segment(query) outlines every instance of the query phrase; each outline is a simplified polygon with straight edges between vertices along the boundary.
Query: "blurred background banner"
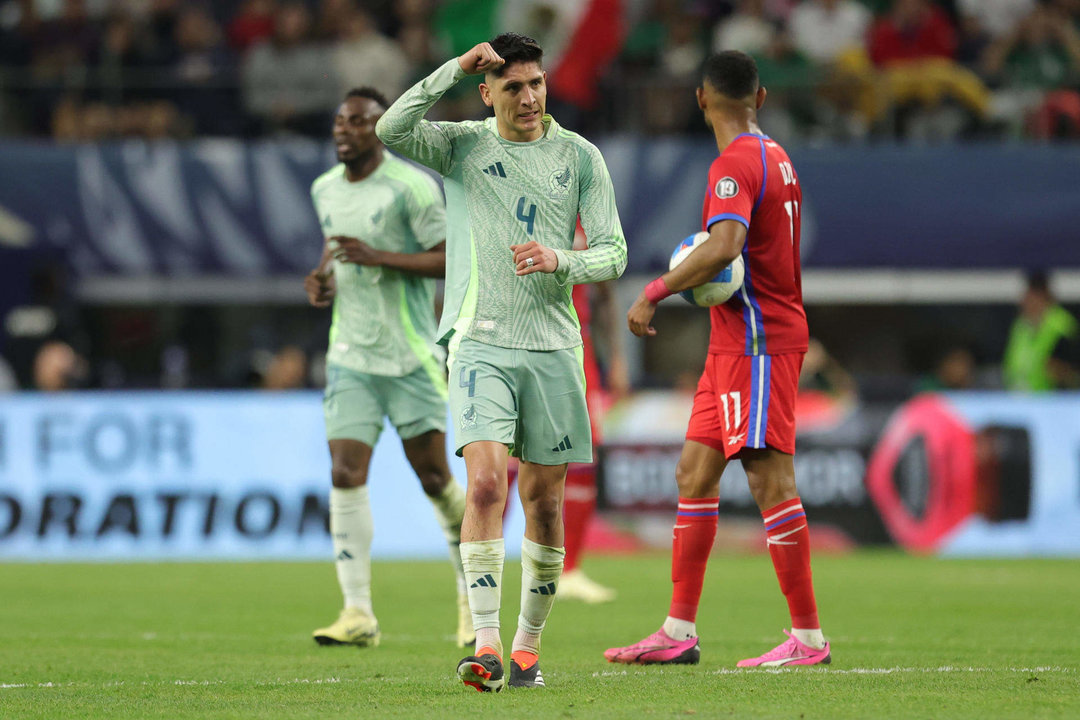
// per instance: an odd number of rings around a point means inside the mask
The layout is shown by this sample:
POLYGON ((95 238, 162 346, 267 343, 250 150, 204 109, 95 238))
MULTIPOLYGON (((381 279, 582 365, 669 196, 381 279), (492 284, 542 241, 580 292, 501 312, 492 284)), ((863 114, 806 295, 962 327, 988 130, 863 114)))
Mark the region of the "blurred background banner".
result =
MULTIPOLYGON (((795 466, 802 502, 817 524, 827 525, 859 544, 895 543, 913 552, 955 555, 1080 555, 1080 422, 1080 392, 1041 397, 990 392, 923 394, 901 404, 843 404, 810 392, 800 394, 797 421, 798 432, 795 466)), ((632 514, 674 508, 679 495, 670 478, 678 460, 690 408, 690 397, 647 392, 624 404, 609 420, 603 454, 602 501, 606 508, 632 514)), ((759 515, 740 464, 731 462, 720 483, 721 515, 754 519, 759 515)))
MULTIPOLYGON (((81 277, 234 275, 241 277, 302 274, 318 260, 318 225, 309 200, 310 182, 334 162, 329 146, 311 141, 258 142, 207 140, 176 144, 121 143, 79 147, 0 142, 0 233, 6 233, 9 244, 66 254, 74 272, 81 277)), ((801 149, 791 151, 806 189, 802 261, 807 268, 920 268, 1080 267, 1080 242, 1074 241, 1080 210, 1075 191, 1080 148, 986 146, 917 149, 888 147, 801 149)), ((650 273, 666 268, 674 235, 694 232, 714 147, 709 141, 614 138, 599 142, 610 166, 630 243, 629 272, 650 273)))
MULTIPOLYGON (((329 551, 326 481, 329 471, 318 392, 285 393, 223 392, 150 392, 8 395, 0 409, 0 558, 16 560, 107 560, 323 558, 329 551)), ((802 501, 825 534, 825 542, 841 545, 895 543, 914 552, 985 556, 1080 555, 1080 392, 1043 397, 998 393, 922 394, 903 404, 841 404, 807 393, 801 398, 796 466, 802 501)), ((657 517, 668 530, 678 494, 672 478, 690 405, 686 396, 643 392, 611 414, 602 455, 601 505, 630 533, 657 517)), ((378 529, 372 549, 376 558, 441 557, 446 545, 390 427, 375 450, 370 473, 371 502, 378 529)), ((740 464, 732 462, 720 483, 722 526, 739 527, 739 518, 756 522, 757 514, 740 464)), ((512 502, 506 533, 512 537, 523 529, 520 506, 512 502)), ((451 454, 452 471, 463 480, 464 464, 451 454)), ((517 555, 516 543, 507 543, 508 555, 517 555)))
MULTIPOLYGON (((272 395, 238 392, 196 393, 88 393, 64 396, 10 395, 0 407, 0 560, 324 559, 332 550, 327 528, 329 460, 324 434, 320 392, 306 391, 272 395)), ((375 451, 370 472, 371 501, 378 528, 373 547, 375 558, 443 557, 447 546, 413 473, 392 433, 375 451)), ((450 456, 457 477, 465 478, 462 460, 450 456)), ((509 521, 520 531, 520 517, 515 515, 509 521)))

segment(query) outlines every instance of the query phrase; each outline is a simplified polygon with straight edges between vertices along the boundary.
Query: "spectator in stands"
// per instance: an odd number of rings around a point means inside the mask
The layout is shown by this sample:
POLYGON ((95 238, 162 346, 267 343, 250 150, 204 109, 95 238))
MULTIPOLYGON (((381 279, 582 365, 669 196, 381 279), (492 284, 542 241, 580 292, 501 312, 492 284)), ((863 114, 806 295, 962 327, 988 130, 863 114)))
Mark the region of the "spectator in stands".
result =
POLYGON ((985 72, 985 63, 986 53, 993 40, 993 36, 986 28, 981 18, 974 14, 962 14, 958 16, 957 29, 957 42, 956 59, 958 63, 979 75, 984 81, 988 79, 985 72))
POLYGON ((1080 34, 1069 15, 1056 5, 1039 4, 1034 11, 1011 31, 1000 36, 988 53, 987 70, 990 75, 997 77, 1007 85, 1036 87, 1049 90, 1076 83, 1080 78, 1080 34))
POLYGON ((340 85, 339 95, 344 96, 351 88, 366 86, 375 88, 388 97, 395 98, 404 90, 406 81, 411 77, 412 72, 408 58, 397 42, 379 33, 370 15, 366 11, 354 10, 345 19, 338 41, 333 48, 333 63, 340 85))
POLYGON ((412 70, 406 85, 411 85, 425 77, 437 67, 440 57, 435 50, 435 39, 432 34, 427 23, 411 23, 403 25, 399 34, 398 40, 412 70))
POLYGON ((87 14, 84 0, 65 0, 61 14, 58 18, 42 22, 34 27, 32 37, 32 63, 35 77, 39 80, 63 80, 66 75, 85 66, 91 54, 100 41, 98 31, 87 14))
POLYGON ((275 353, 269 360, 262 374, 260 388, 267 390, 285 390, 300 389, 305 387, 307 372, 307 356, 301 348, 293 345, 287 345, 275 353))
POLYGON ((42 346, 35 357, 33 369, 34 387, 42 392, 56 392, 78 388, 85 382, 87 375, 87 363, 69 344, 58 340, 51 340, 42 346))
POLYGON ((651 73, 650 82, 644 89, 641 104, 645 129, 656 132, 674 132, 683 131, 697 121, 699 114, 695 103, 688 100, 691 96, 687 89, 697 84, 697 75, 706 55, 707 46, 701 33, 701 22, 697 16, 676 10, 661 15, 664 28, 663 41, 657 49, 656 64, 659 68, 651 73))
POLYGON ((327 48, 308 42, 311 20, 306 6, 298 1, 281 6, 276 17, 274 36, 251 49, 244 59, 242 69, 242 86, 245 109, 255 120, 260 130, 273 132, 288 131, 313 135, 324 134, 328 121, 325 109, 334 105, 339 95, 337 79, 333 72, 327 48))
POLYGON ((1013 32, 1017 25, 1029 15, 1035 7, 1037 0, 955 0, 957 12, 962 22, 964 18, 974 19, 982 29, 986 31, 992 38, 998 38, 1013 32))
POLYGON ((894 0, 889 13, 877 21, 872 28, 869 40, 869 51, 873 62, 880 68, 900 63, 924 60, 930 58, 953 58, 956 41, 954 29, 945 11, 926 0, 894 0))
POLYGON ((275 24, 276 1, 272 0, 245 0, 239 11, 229 24, 227 33, 229 44, 234 50, 242 53, 273 36, 275 24))
POLYGON ((718 52, 726 50, 738 50, 752 55, 757 62, 761 83, 769 89, 769 122, 772 136, 779 138, 791 137, 796 131, 796 126, 811 124, 815 115, 813 94, 814 70, 807 57, 795 48, 790 37, 768 12, 766 0, 740 0, 734 13, 718 24, 713 36, 713 51, 718 52))
POLYGON ((858 387, 853 377, 835 358, 830 355, 821 341, 816 338, 810 337, 808 347, 800 372, 798 386, 800 392, 820 392, 833 399, 850 403, 857 399, 858 387))
POLYGON ((974 388, 976 384, 976 367, 974 355, 967 347, 958 345, 947 348, 940 356, 937 361, 932 374, 921 378, 917 384, 917 389, 924 392, 965 390, 974 388))
MULTIPOLYGON (((160 67, 168 67, 174 62, 179 51, 176 45, 176 28, 181 10, 180 0, 151 0, 143 31, 148 46, 147 51, 151 64, 160 67)), ((188 6, 192 6, 196 3, 184 3, 188 6)))
POLYGON ((827 64, 834 62, 841 54, 862 48, 872 21, 872 15, 866 7, 855 0, 806 0, 793 9, 788 22, 789 32, 794 46, 816 63, 827 64))
POLYGON ((814 114, 819 126, 830 136, 839 138, 862 137, 868 133, 871 125, 880 116, 879 75, 870 62, 865 49, 866 37, 874 16, 865 6, 855 0, 806 0, 792 10, 788 23, 792 45, 817 66, 817 78, 807 82, 817 84, 818 96, 814 114))
POLYGON ((175 28, 177 55, 172 67, 173 79, 177 86, 173 96, 179 109, 192 124, 195 133, 201 135, 216 135, 231 134, 241 131, 240 109, 237 105, 234 84, 236 80, 234 58, 224 43, 222 30, 206 9, 197 5, 191 5, 180 11, 175 28))
POLYGON ((1080 33, 1077 29, 1077 15, 1068 2, 1048 2, 1036 6, 1032 13, 1009 32, 1002 35, 986 50, 983 67, 986 74, 1000 85, 997 105, 1002 108, 1014 128, 1026 122, 1032 135, 1041 138, 1080 136, 1080 94, 1076 89, 1080 83, 1080 33))
MULTIPOLYGON (((893 115, 898 133, 905 134, 910 113, 939 109, 947 101, 958 104, 976 121, 981 122, 987 117, 990 103, 989 91, 977 75, 954 61, 957 45, 956 31, 946 13, 928 0, 893 0, 890 11, 876 22, 869 33, 868 49, 872 62, 881 70, 886 95, 877 110, 878 117, 887 110, 894 109, 900 111, 893 115)), ((956 134, 967 121, 962 119, 940 133, 956 134)))
POLYGON ((338 40, 347 24, 357 9, 356 0, 321 0, 314 34, 317 39, 323 42, 332 43, 338 40))
POLYGON ((1026 289, 1020 301, 1020 312, 1011 329, 1003 361, 1004 382, 1007 389, 1020 391, 1037 392, 1080 387, 1079 357, 1080 331, 1076 318, 1058 304, 1052 295, 1046 273, 1034 272, 1028 276, 1026 289))
POLYGON ((728 50, 738 50, 756 56, 763 54, 771 48, 778 35, 777 25, 765 14, 765 0, 740 0, 734 13, 717 24, 713 37, 713 50, 717 52, 728 50))
POLYGON ((93 50, 91 60, 96 86, 91 94, 103 102, 115 106, 147 97, 153 71, 143 46, 136 42, 138 32, 134 20, 127 13, 117 13, 107 19, 100 45, 93 50))

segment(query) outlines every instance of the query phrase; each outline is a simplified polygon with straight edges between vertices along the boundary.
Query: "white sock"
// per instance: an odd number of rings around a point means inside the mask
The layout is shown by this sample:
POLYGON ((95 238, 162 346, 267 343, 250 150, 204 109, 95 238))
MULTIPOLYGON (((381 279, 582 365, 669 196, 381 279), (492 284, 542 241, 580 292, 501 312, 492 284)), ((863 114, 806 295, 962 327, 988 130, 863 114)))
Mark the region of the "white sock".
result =
POLYGON ((330 525, 338 579, 344 598, 345 607, 353 607, 372 614, 370 552, 373 534, 373 521, 370 506, 368 489, 365 485, 353 488, 331 488, 330 499, 330 525))
POLYGON ((812 629, 799 629, 793 628, 791 633, 798 641, 815 649, 823 649, 826 643, 822 632, 820 628, 812 629))
POLYGON ((476 634, 476 650, 491 646, 501 657, 502 653, 502 645, 499 633, 500 623, 501 591, 503 567, 505 558, 504 542, 502 538, 497 539, 460 543, 460 551, 465 577, 469 602, 476 634))
POLYGON ((451 562, 455 570, 457 581, 458 595, 466 595, 467 589, 460 550, 460 538, 461 526, 464 514, 466 496, 463 488, 452 477, 440 496, 436 497, 429 497, 435 510, 438 523, 443 531, 449 547, 451 562))
POLYGON ((521 606, 517 628, 512 647, 512 651, 524 650, 538 655, 540 648, 540 636, 554 602, 557 586, 564 565, 565 549, 541 545, 523 537, 521 554, 522 573, 521 606))
POLYGON ((664 622, 662 628, 667 635, 673 639, 679 641, 683 641, 697 636, 696 626, 695 622, 689 621, 668 616, 664 622))

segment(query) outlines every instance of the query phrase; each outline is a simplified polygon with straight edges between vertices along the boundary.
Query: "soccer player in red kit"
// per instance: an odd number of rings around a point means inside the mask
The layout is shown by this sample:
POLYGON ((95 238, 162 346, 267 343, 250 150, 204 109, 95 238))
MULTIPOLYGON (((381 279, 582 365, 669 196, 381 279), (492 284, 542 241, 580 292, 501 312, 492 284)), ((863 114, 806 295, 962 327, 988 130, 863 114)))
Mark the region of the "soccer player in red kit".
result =
POLYGON ((657 334, 650 324, 660 299, 708 281, 741 254, 746 268, 743 288, 727 303, 711 308, 711 338, 705 370, 698 384, 683 450, 676 471, 680 497, 673 537, 672 579, 673 595, 668 616, 660 630, 634 645, 604 652, 610 662, 646 664, 666 663, 697 664, 700 650, 695 623, 707 561, 717 531, 720 476, 731 458, 742 461, 752 494, 762 513, 770 555, 791 615, 792 631, 784 642, 761 656, 740 661, 738 667, 811 665, 831 662, 830 649, 821 632, 811 578, 807 521, 796 489, 793 460, 795 448, 794 416, 797 381, 809 340, 802 300, 799 252, 801 195, 798 178, 786 152, 757 127, 757 112, 767 98, 753 59, 745 53, 729 51, 710 56, 703 67, 703 85, 697 91, 698 104, 715 136, 721 155, 711 164, 701 226, 710 236, 684 262, 647 285, 628 313, 629 328, 639 337, 657 334))
MULTIPOLYGON (((602 445, 603 416, 609 404, 623 397, 629 389, 627 369, 617 319, 617 310, 613 282, 574 285, 572 299, 582 331, 583 345, 583 363, 586 385, 586 397, 594 446, 602 445), (607 356, 607 373, 601 372, 594 345, 594 335, 607 356), (597 324, 593 322, 594 307, 599 316, 597 324)), ((595 512, 597 496, 597 462, 587 464, 572 463, 568 466, 563 509, 565 558, 563 575, 560 580, 558 598, 578 600, 593 604, 615 600, 616 590, 601 585, 586 575, 580 565, 586 537, 595 512)), ((587 247, 584 232, 579 222, 574 244, 575 250, 587 247)))

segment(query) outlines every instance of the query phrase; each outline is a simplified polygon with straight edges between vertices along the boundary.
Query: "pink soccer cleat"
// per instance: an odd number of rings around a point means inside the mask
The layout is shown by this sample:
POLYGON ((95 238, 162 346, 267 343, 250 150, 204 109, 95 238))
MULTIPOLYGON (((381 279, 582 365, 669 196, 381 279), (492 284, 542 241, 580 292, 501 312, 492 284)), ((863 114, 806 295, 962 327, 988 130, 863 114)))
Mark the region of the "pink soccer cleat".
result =
POLYGON ((816 649, 804 644, 785 630, 788 639, 770 651, 758 657, 745 659, 738 662, 736 667, 779 667, 805 665, 829 664, 831 660, 830 646, 828 642, 822 649, 816 649))
POLYGON ((625 647, 611 648, 605 651, 604 656, 610 662, 629 664, 698 664, 700 657, 700 649, 698 637, 693 637, 683 641, 675 641, 661 629, 635 644, 625 647))

